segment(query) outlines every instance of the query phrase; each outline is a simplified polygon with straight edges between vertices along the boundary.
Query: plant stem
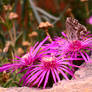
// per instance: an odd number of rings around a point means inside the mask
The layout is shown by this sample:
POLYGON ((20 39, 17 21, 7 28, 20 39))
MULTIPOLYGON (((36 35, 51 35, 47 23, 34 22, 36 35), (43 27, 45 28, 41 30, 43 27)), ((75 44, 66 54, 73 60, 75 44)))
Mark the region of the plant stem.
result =
POLYGON ((87 14, 88 17, 89 15, 89 11, 88 6, 88 2, 89 1, 85 2, 85 6, 87 14))
POLYGON ((47 36, 49 36, 48 40, 51 42, 52 42, 52 40, 50 34, 48 32, 48 28, 46 28, 45 31, 47 36))
POLYGON ((13 42, 14 41, 13 36, 11 30, 7 31, 9 32, 10 40, 13 42))
POLYGON ((14 44, 16 40, 16 34, 15 25, 13 21, 13 25, 14 37, 14 44))

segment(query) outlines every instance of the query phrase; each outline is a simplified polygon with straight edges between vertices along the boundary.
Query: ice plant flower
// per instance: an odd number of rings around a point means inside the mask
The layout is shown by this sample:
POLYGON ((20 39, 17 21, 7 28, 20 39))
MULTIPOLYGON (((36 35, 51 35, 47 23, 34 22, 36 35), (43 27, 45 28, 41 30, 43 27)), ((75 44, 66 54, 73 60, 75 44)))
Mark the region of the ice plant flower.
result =
POLYGON ((87 65, 88 63, 92 63, 92 57, 91 56, 89 57, 85 52, 85 56, 83 53, 82 56, 83 56, 85 61, 86 61, 87 65))
POLYGON ((36 66, 32 69, 29 69, 22 78, 20 82, 23 81, 23 86, 33 86, 37 84, 37 87, 41 87, 40 86, 43 82, 43 88, 45 88, 48 82, 48 80, 51 73, 53 79, 55 83, 58 81, 60 81, 60 76, 58 75, 62 75, 67 81, 69 79, 66 73, 67 73, 73 77, 74 77, 73 71, 69 68, 72 67, 79 67, 77 66, 72 64, 67 61, 68 60, 73 60, 73 58, 70 58, 62 59, 58 57, 58 58, 55 57, 50 55, 46 55, 42 57, 41 56, 39 64, 35 65, 36 66))
POLYGON ((10 12, 9 16, 8 16, 10 20, 17 19, 18 18, 18 14, 14 12, 10 12))
POLYGON ((85 61, 86 62, 85 58, 84 57, 87 53, 87 52, 92 50, 92 34, 89 35, 86 28, 84 27, 86 26, 84 26, 77 22, 79 21, 75 19, 73 19, 69 17, 68 19, 67 17, 66 24, 66 30, 67 28, 66 35, 63 31, 63 36, 65 36, 65 38, 61 37, 55 37, 54 41, 50 44, 47 45, 48 49, 50 49, 50 50, 52 49, 57 52, 55 53, 58 55, 66 54, 64 55, 67 56, 65 55, 75 58, 79 56, 83 56, 82 57, 85 61))
POLYGON ((87 21, 88 23, 92 25, 92 16, 90 16, 90 17, 87 21))
POLYGON ((86 39, 80 40, 69 41, 68 39, 62 39, 61 37, 57 37, 56 42, 59 42, 58 44, 59 46, 58 45, 59 49, 58 47, 59 53, 61 51, 62 54, 66 54, 70 56, 71 57, 73 57, 82 56, 82 57, 85 61, 86 62, 85 58, 84 57, 86 54, 88 56, 87 52, 92 50, 92 37, 86 39), (61 38, 61 43, 60 41, 61 38), (57 40, 58 40, 59 41, 57 41, 57 40), (62 42, 63 42, 63 43, 62 44, 62 42), (61 46, 61 47, 60 48, 60 46, 61 46))
POLYGON ((71 58, 73 55, 73 57, 82 56, 82 57, 85 61, 86 63, 85 57, 84 59, 83 54, 86 54, 88 57, 87 52, 89 49, 91 52, 92 48, 92 36, 90 36, 92 35, 88 36, 88 32, 85 26, 79 23, 78 20, 74 19, 69 17, 68 19, 67 17, 66 24, 66 31, 67 29, 66 33, 67 39, 65 39, 64 44, 66 45, 62 45, 66 47, 64 49, 63 47, 63 52, 70 54, 71 58))
MULTIPOLYGON (((24 69, 26 68, 27 69, 28 66, 31 66, 37 59, 40 58, 40 55, 42 55, 42 53, 40 54, 39 51, 44 42, 48 39, 48 37, 45 38, 42 42, 39 43, 39 45, 38 45, 38 42, 35 45, 34 47, 30 48, 30 51, 28 53, 21 57, 16 56, 17 59, 13 61, 17 61, 13 63, 4 64, 3 66, 0 67, 0 72, 2 72, 6 70, 6 71, 9 70, 9 71, 12 70, 12 71, 15 71, 16 69, 23 68, 24 69), (37 45, 38 45, 38 46, 37 45), (18 60, 17 60, 18 59, 18 60)), ((41 52, 41 51, 40 52, 41 52)))

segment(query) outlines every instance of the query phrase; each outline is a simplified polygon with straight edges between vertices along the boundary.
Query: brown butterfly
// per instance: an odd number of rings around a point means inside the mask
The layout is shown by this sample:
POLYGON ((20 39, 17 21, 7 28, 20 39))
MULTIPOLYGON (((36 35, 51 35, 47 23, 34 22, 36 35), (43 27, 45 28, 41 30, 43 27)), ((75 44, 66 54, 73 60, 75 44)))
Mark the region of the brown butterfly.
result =
POLYGON ((71 41, 76 40, 80 40, 81 38, 81 36, 86 35, 87 31, 86 27, 78 22, 79 21, 73 18, 69 17, 66 19, 66 33, 68 40, 73 40, 71 41))

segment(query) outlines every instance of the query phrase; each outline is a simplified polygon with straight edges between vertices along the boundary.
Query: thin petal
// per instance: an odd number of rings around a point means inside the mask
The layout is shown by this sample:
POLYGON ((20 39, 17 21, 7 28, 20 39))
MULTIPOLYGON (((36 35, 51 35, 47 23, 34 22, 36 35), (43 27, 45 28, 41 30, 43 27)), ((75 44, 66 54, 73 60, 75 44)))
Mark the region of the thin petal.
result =
POLYGON ((9 70, 10 68, 10 70, 14 68, 19 68, 23 65, 17 64, 6 64, 1 67, 0 68, 0 72, 2 72, 6 70, 9 70))
POLYGON ((43 72, 36 80, 32 85, 32 86, 39 82, 42 77, 46 72, 47 71, 43 71, 43 72))
POLYGON ((58 72, 59 70, 60 72, 64 77, 66 80, 69 80, 67 76, 62 70, 58 68, 58 72))
MULTIPOLYGON (((25 80, 26 76, 31 72, 29 68, 26 73, 24 75, 20 80, 19 82, 20 84, 22 80, 25 80)), ((21 72, 21 71, 20 70, 20 72, 21 72)), ((24 85, 24 84, 23 83, 23 85, 24 85)))
POLYGON ((24 78, 23 86, 26 85, 26 83, 27 81, 33 74, 36 73, 37 71, 39 71, 40 68, 37 67, 37 68, 35 68, 32 71, 28 71, 27 74, 25 76, 27 76, 26 79, 24 78), (31 73, 31 74, 30 74, 31 73), (28 76, 27 75, 28 75, 28 76))
POLYGON ((60 79, 59 75, 55 69, 54 70, 54 71, 58 80, 59 82, 60 80, 60 79))
POLYGON ((81 57, 82 56, 86 63, 87 63, 87 59, 86 58, 80 50, 81 57))
POLYGON ((35 42, 37 43, 33 46, 35 47, 30 48, 30 53, 32 56, 32 54, 34 50, 38 44, 40 42, 35 42))
POLYGON ((38 88, 40 86, 44 78, 47 71, 45 71, 40 81, 39 80, 38 88))
POLYGON ((41 74, 42 70, 41 70, 36 73, 29 79, 28 80, 25 84, 26 86, 28 84, 29 86, 32 81, 33 81, 41 74))
POLYGON ((56 83, 56 78, 53 70, 51 68, 51 72, 55 83, 56 83))
POLYGON ((33 58, 35 56, 39 49, 48 38, 48 35, 37 47, 34 51, 33 54, 33 58))
POLYGON ((71 72, 63 68, 59 68, 62 70, 63 70, 68 73, 73 77, 74 75, 72 72, 71 70, 71 72))
POLYGON ((90 58, 86 52, 84 50, 85 56, 86 54, 88 61, 90 58))
POLYGON ((50 74, 50 70, 49 69, 46 75, 46 77, 43 88, 45 88, 48 81, 49 75, 50 74))

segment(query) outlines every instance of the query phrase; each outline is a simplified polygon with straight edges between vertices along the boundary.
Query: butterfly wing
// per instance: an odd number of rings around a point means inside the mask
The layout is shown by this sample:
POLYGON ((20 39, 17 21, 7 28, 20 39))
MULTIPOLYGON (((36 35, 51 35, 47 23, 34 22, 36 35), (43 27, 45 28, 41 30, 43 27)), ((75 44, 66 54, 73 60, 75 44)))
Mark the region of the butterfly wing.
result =
POLYGON ((68 40, 73 40, 71 41, 76 40, 82 39, 81 38, 81 36, 86 34, 87 30, 85 26, 79 23, 78 20, 74 19, 75 18, 68 17, 66 20, 66 33, 68 40))

